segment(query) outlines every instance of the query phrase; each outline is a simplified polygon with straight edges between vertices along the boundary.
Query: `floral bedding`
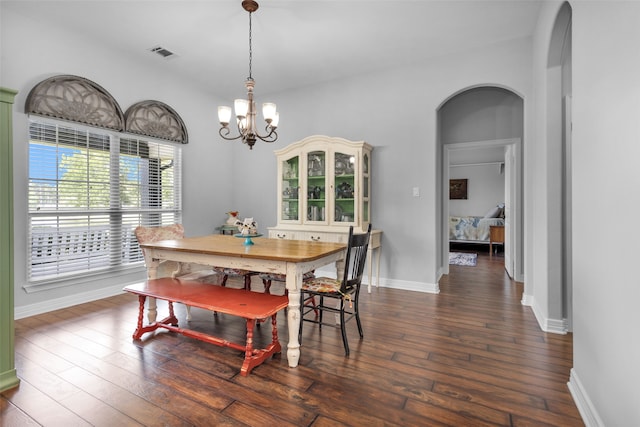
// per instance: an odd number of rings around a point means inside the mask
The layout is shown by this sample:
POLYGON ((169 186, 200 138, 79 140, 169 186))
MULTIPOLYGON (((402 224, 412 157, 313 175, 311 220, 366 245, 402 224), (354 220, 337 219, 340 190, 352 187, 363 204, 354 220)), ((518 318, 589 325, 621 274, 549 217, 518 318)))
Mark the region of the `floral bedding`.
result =
POLYGON ((449 223, 449 241, 483 241, 488 243, 489 241, 490 225, 504 225, 504 219, 500 218, 490 218, 470 216, 468 217, 457 217, 451 216, 449 223))

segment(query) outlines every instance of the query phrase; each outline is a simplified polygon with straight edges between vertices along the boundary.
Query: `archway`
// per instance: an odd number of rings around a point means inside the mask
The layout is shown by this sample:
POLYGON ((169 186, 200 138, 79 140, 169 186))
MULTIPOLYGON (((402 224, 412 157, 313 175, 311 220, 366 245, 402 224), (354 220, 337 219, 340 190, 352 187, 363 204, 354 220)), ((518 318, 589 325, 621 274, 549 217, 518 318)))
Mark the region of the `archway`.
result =
POLYGON ((546 330, 563 333, 572 330, 572 240, 571 217, 572 213, 571 174, 571 116, 572 70, 571 7, 566 1, 558 11, 550 39, 546 73, 547 86, 546 111, 546 171, 549 182, 562 183, 548 188, 547 201, 549 214, 546 240, 548 273, 547 282, 547 308, 549 324, 546 330), (554 319, 561 319, 561 322, 553 322, 554 319))
MULTIPOLYGON (((439 174, 441 178, 440 216, 439 220, 442 225, 440 239, 441 254, 439 258, 442 274, 448 274, 449 230, 450 203, 448 194, 449 174, 452 158, 463 152, 468 160, 479 155, 477 164, 486 164, 500 163, 504 164, 505 184, 503 202, 508 202, 505 208, 505 266, 510 275, 516 280, 522 281, 524 269, 523 222, 522 146, 524 122, 523 101, 521 96, 508 89, 496 86, 480 86, 465 89, 453 95, 442 104, 438 110, 438 132, 439 150, 441 159, 439 174)), ((472 216, 482 216, 485 212, 476 207, 476 211, 472 216)), ((487 209, 494 205, 497 200, 487 200, 487 209)))

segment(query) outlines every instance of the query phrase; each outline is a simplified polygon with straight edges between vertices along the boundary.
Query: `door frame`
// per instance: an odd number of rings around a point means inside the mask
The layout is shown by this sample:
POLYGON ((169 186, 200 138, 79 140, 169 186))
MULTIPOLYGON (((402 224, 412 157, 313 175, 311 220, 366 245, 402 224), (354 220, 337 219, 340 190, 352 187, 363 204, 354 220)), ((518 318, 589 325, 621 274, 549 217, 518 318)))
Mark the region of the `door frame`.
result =
POLYGON ((512 170, 514 179, 509 179, 505 174, 505 192, 509 192, 512 197, 513 205, 508 207, 507 212, 510 216, 509 220, 504 224, 509 226, 511 230, 505 230, 505 238, 509 239, 505 244, 505 251, 510 251, 509 256, 513 263, 507 270, 515 281, 524 282, 524 236, 523 203, 524 198, 522 156, 522 138, 509 138, 511 139, 492 140, 447 144, 443 144, 442 157, 442 198, 441 202, 442 210, 441 238, 442 242, 442 263, 441 270, 443 274, 449 274, 449 186, 450 152, 456 150, 501 147, 511 146, 514 152, 514 163, 507 166, 506 162, 511 160, 504 156, 505 170, 512 170))

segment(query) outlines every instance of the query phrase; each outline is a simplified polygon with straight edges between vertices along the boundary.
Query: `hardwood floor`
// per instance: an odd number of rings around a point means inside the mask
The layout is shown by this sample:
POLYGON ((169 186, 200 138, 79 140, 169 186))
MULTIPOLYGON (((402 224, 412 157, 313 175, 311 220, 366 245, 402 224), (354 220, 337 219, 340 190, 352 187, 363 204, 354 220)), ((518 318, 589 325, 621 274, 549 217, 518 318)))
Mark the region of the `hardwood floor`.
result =
MULTIPOLYGON (((351 355, 345 359, 339 330, 305 323, 300 366, 290 370, 285 354, 254 369, 248 377, 238 376, 243 356, 235 350, 215 346, 167 332, 136 342, 131 339, 137 320, 137 298, 126 294, 16 321, 16 365, 21 382, 18 388, 0 394, 0 425, 5 426, 211 426, 216 425, 285 426, 547 426, 584 426, 566 385, 572 363, 572 337, 541 332, 530 308, 521 305, 522 284, 511 281, 503 270, 503 258, 480 253, 477 267, 451 266, 450 273, 440 281, 440 295, 380 288, 361 295, 361 309, 365 338, 359 342, 355 322, 348 323, 351 355)), ((241 342, 244 338, 244 320, 194 309, 191 327, 241 342)), ((270 324, 258 328, 254 337, 259 344, 271 339, 270 324)), ((284 346, 288 340, 285 315, 279 313, 279 337, 284 346)), ((175 309, 182 324, 186 323, 184 307, 175 309)))

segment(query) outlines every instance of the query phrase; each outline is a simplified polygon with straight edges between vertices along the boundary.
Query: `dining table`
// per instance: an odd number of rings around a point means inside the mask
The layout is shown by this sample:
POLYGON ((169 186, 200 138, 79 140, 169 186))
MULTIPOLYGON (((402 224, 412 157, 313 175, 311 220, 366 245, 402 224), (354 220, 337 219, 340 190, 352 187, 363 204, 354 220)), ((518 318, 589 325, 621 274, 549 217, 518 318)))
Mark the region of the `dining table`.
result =
MULTIPOLYGON (((287 349, 287 359, 290 367, 297 367, 300 356, 300 344, 298 338, 301 319, 300 310, 300 293, 304 273, 335 263, 337 271, 337 277, 341 277, 346 247, 345 243, 336 243, 256 237, 252 238, 253 245, 244 245, 245 240, 229 235, 212 234, 204 236, 159 241, 140 244, 143 251, 149 279, 156 279, 159 264, 164 260, 218 267, 241 269, 261 273, 286 274, 285 286, 288 291, 288 302, 287 319, 289 338, 287 349)), ((157 315, 156 299, 148 298, 147 316, 150 323, 155 322, 157 315)))

